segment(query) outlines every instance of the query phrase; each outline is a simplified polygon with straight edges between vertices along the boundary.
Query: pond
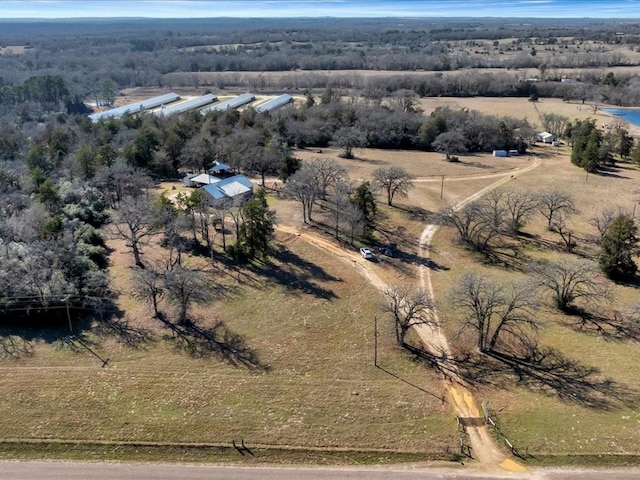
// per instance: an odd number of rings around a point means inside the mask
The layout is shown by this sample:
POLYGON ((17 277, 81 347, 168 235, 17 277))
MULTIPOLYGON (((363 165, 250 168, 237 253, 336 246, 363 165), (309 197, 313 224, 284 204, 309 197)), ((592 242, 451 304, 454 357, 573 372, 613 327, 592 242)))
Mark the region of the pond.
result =
POLYGON ((616 116, 636 126, 640 127, 640 109, 628 109, 608 108, 604 108, 603 111, 616 116))

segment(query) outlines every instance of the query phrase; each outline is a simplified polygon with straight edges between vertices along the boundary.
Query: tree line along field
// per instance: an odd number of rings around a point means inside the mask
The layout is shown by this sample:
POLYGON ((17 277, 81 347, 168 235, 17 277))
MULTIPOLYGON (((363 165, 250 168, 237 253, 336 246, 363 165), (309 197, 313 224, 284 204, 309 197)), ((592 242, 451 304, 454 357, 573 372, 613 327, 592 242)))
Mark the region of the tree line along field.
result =
POLYGON ((366 89, 380 93, 409 89, 421 96, 529 96, 535 89, 545 96, 586 100, 601 96, 611 104, 631 105, 639 103, 633 68, 638 64, 638 39, 634 22, 574 20, 564 22, 531 20, 498 25, 494 20, 414 19, 402 25, 388 19, 362 19, 338 20, 329 25, 318 20, 282 19, 244 21, 236 19, 204 20, 141 21, 131 20, 120 22, 83 21, 39 22, 36 34, 25 37, 22 22, 3 22, 2 45, 18 45, 25 48, 4 49, 0 59, 3 87, 22 85, 30 76, 60 75, 79 99, 95 98, 105 80, 113 81, 118 87, 165 87, 246 88, 258 91, 320 89, 330 86, 347 89, 366 89), (470 69, 474 72, 475 79, 460 81, 470 69), (526 78, 536 78, 540 82, 533 86, 526 82, 526 78), (575 81, 577 85, 562 84, 563 78, 575 81), (78 43, 78 34, 87 40, 78 43))
MULTIPOLYGON (((133 116, 94 125, 74 109, 107 90, 132 100, 165 88, 166 75, 191 75, 197 45, 216 45, 192 23, 193 35, 147 31, 106 41, 116 27, 98 25, 91 49, 108 48, 103 67, 117 55, 125 62, 105 83, 77 76, 94 61, 79 55, 71 64, 72 38, 83 26, 62 25, 65 35, 47 40, 20 55, 7 55, 1 107, 7 112, 0 136, 3 218, 1 223, 3 305, 8 309, 18 286, 34 294, 21 300, 56 319, 54 328, 26 329, 12 323, 2 331, 2 385, 9 394, 2 404, 5 456, 14 455, 12 440, 44 442, 42 450, 19 443, 23 455, 46 455, 48 441, 106 442, 98 450, 111 457, 141 458, 134 452, 118 453, 122 442, 211 446, 211 459, 233 459, 232 441, 245 440, 258 454, 249 461, 282 460, 326 462, 344 450, 339 462, 368 463, 423 459, 458 460, 459 446, 452 407, 442 377, 447 368, 455 368, 496 415, 501 429, 530 462, 566 462, 572 455, 610 456, 634 463, 637 456, 637 338, 626 316, 637 300, 637 281, 609 283, 614 300, 600 309, 560 313, 544 291, 535 292, 540 304, 529 306, 541 331, 531 332, 528 358, 506 341, 486 351, 477 351, 474 335, 464 326, 464 312, 455 308, 452 293, 469 270, 497 284, 532 278, 528 265, 536 260, 583 260, 593 266, 599 249, 592 220, 606 209, 635 214, 639 146, 621 155, 617 132, 638 133, 600 111, 604 101, 634 101, 634 74, 592 71, 577 84, 534 82, 504 72, 506 98, 456 98, 498 78, 474 71, 435 73, 419 85, 394 76, 358 85, 320 79, 313 91, 300 91, 294 106, 265 117, 248 109, 203 117, 195 113, 167 120, 133 116), (571 196, 578 208, 550 231, 540 214, 532 215, 516 235, 499 235, 489 248, 466 248, 445 220, 447 209, 500 180, 505 180, 497 192, 560 192, 571 196), (175 209, 167 197, 188 191, 177 184, 180 174, 204 169, 219 159, 272 188, 251 207, 276 213, 274 249, 257 256, 244 250, 253 213, 240 208, 212 212, 190 197, 175 209), (416 286, 425 267, 432 277, 436 306, 452 347, 451 355, 424 363, 396 344, 396 324, 381 311, 380 285, 416 286), (601 134, 596 171, 589 173, 570 163, 571 146, 530 145, 537 130, 595 120, 601 134), (334 178, 312 202, 314 214, 305 211, 291 185, 317 166, 330 167, 345 189, 341 198, 334 178), (117 234, 127 204, 142 215, 150 244, 141 243, 140 259, 131 256, 132 238, 117 234), (381 169, 400 168, 414 183, 392 201, 374 186, 381 169), (137 67, 179 46, 192 63, 187 69, 179 55, 167 73, 137 67), (379 247, 397 242, 400 254, 372 264, 357 255, 357 246, 379 247), (374 198, 379 214, 369 220, 352 215, 355 199, 374 198), (441 225, 427 253, 419 240, 427 223, 441 225), (180 282, 211 289, 191 302, 180 282), (522 155, 499 158, 486 153, 498 147, 518 150, 522 155), (48 66, 41 62, 46 48, 58 49, 48 66), (435 87, 447 89, 445 97, 423 97, 435 87), (572 94, 563 99, 545 96, 556 88, 572 94), (42 253, 53 260, 44 268, 36 261, 42 253), (150 293, 158 296, 160 311, 154 312, 150 293), (83 295, 94 303, 74 303, 83 295), (523 175, 518 170, 539 165, 523 175)), ((616 23, 579 40, 574 33, 552 42, 541 24, 502 41, 491 23, 431 31, 432 39, 418 48, 510 48, 502 55, 536 61, 563 43, 602 60, 614 49, 634 50, 634 34, 612 35, 616 23)), ((332 46, 327 32, 313 26, 307 40, 288 43, 247 37, 250 47, 239 48, 231 34, 213 53, 234 48, 239 59, 281 57, 284 49, 315 43, 334 59, 369 48, 398 53, 408 41, 419 43, 426 33, 389 29, 374 37, 382 45, 360 46, 357 38, 332 46)), ((419 338, 409 332, 406 340, 419 349, 419 338)), ((539 75, 552 74, 552 69, 533 66, 539 75)), ((366 24, 354 36, 372 31, 366 24)))

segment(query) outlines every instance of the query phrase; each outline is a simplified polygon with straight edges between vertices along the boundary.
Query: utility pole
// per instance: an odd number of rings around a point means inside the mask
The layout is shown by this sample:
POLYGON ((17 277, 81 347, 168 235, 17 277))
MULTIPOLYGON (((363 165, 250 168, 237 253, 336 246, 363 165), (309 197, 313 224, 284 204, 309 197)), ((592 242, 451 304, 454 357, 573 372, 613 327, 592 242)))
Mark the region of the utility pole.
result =
POLYGON ((70 335, 73 335, 72 325, 71 316, 70 318, 69 300, 69 296, 67 296, 64 300, 65 302, 66 310, 68 321, 70 333, 70 335))
POLYGON ((377 315, 375 315, 374 318, 374 366, 378 367, 377 362, 377 345, 378 341, 377 320, 377 315))

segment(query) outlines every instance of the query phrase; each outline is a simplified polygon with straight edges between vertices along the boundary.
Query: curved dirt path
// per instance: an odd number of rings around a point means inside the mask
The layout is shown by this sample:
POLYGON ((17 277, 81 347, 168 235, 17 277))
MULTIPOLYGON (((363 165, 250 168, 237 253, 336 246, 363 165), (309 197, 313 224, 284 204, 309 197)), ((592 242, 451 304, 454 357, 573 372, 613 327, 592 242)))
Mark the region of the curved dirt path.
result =
MULTIPOLYGON (((467 431, 472 449, 472 454, 482 469, 508 471, 523 477, 540 479, 545 478, 527 469, 506 455, 498 448, 487 427, 483 426, 468 426, 467 431)), ((275 228, 281 232, 293 235, 313 245, 330 252, 338 258, 351 265, 377 289, 384 291, 388 286, 374 271, 368 261, 363 259, 359 252, 346 250, 336 245, 331 241, 297 227, 279 225, 275 228)), ((455 371, 450 371, 446 380, 452 403, 458 416, 464 418, 477 418, 482 416, 475 400, 462 379, 457 376, 455 371)), ((450 348, 446 337, 440 327, 440 320, 435 308, 432 313, 434 323, 429 325, 421 324, 413 327, 427 350, 438 357, 450 355, 450 348)), ((541 162, 538 157, 533 162, 520 169, 475 176, 451 177, 447 180, 465 180, 498 178, 498 180, 456 204, 454 208, 459 209, 490 191, 512 180, 517 175, 528 172, 538 167, 541 162)), ((420 254, 428 256, 432 239, 439 226, 434 224, 429 224, 424 229, 419 240, 420 254)), ((421 287, 425 289, 433 300, 434 296, 430 272, 423 264, 418 267, 421 287)), ((438 178, 430 179, 425 178, 420 181, 442 181, 438 178)))
MULTIPOLYGON (((488 466, 499 466, 506 470, 523 473, 526 469, 521 465, 505 455, 496 445, 486 425, 481 426, 467 426, 467 430, 474 457, 482 464, 488 466)), ((456 413, 461 417, 483 417, 478 408, 477 403, 467 388, 464 381, 456 375, 456 371, 450 371, 449 376, 446 381, 456 413)), ((450 356, 450 350, 448 342, 440 326, 440 319, 435 308, 432 312, 432 324, 421 324, 414 327, 426 349, 436 356, 450 356)), ((490 191, 512 180, 516 174, 522 174, 537 168, 541 162, 537 157, 534 162, 517 171, 510 170, 505 172, 482 176, 482 178, 499 178, 497 181, 482 189, 458 203, 454 208, 458 210, 481 197, 490 191)), ((429 257, 431 241, 439 226, 434 223, 426 226, 422 233, 419 243, 421 256, 429 257)), ((427 291, 430 297, 434 300, 434 295, 430 272, 424 265, 419 265, 419 270, 421 287, 427 291)))

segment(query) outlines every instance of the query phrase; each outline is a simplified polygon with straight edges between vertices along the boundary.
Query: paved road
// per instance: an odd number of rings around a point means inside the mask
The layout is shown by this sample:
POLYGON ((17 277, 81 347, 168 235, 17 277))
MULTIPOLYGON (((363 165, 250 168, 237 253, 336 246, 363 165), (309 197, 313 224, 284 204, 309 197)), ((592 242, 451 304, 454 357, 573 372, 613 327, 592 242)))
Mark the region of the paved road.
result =
POLYGON ((507 472, 483 473, 464 468, 441 468, 425 469, 394 467, 365 468, 351 467, 233 467, 196 465, 103 463, 39 461, 0 461, 0 479, 5 480, 253 480, 428 480, 487 480, 503 478, 508 479, 585 480, 635 480, 640 478, 640 469, 598 470, 541 469, 523 474, 511 474, 507 472))

